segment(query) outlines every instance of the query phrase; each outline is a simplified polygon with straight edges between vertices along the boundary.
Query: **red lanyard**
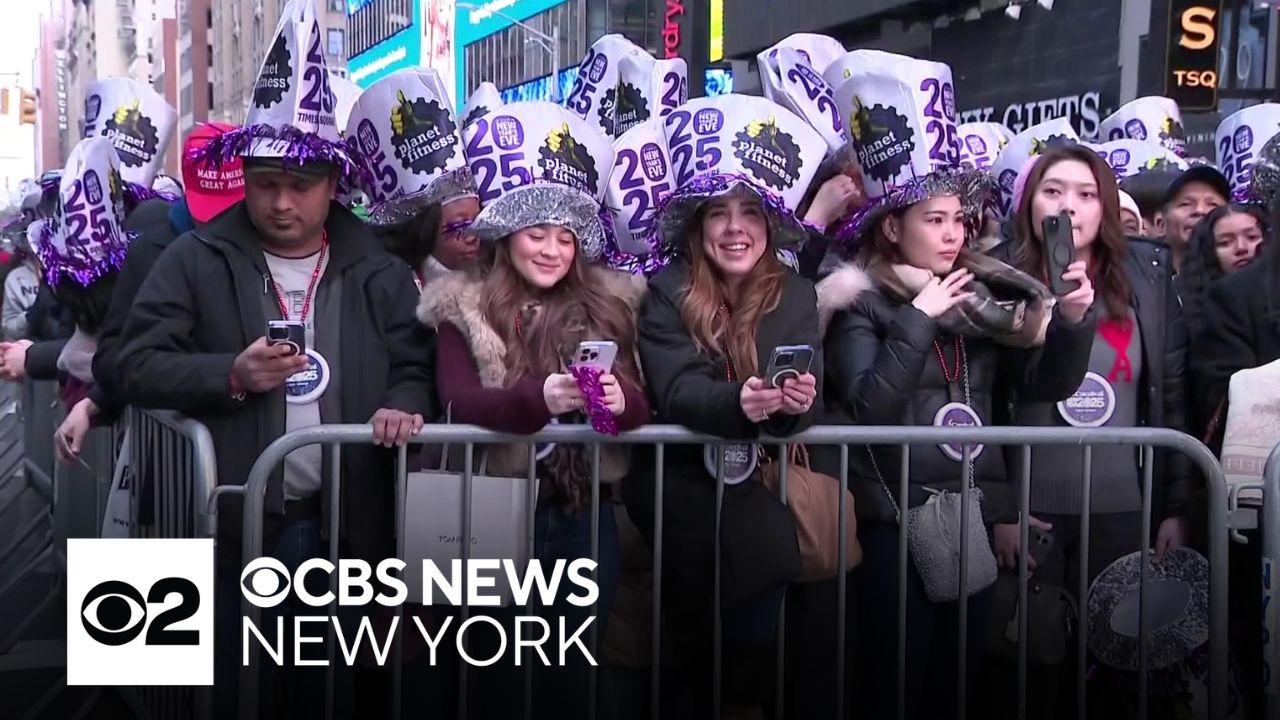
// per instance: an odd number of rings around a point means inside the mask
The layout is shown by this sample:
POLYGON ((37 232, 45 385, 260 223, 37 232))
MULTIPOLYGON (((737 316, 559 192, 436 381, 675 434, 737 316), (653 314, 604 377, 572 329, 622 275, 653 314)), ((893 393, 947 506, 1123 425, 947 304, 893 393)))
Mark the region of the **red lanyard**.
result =
MULTIPOLYGON (((316 265, 311 276, 299 319, 304 322, 308 316, 314 292, 322 271, 328 248, 327 231, 322 234, 321 247, 316 265)), ((283 320, 290 320, 288 309, 278 284, 273 282, 273 288, 283 320)))
MULTIPOLYGON (((732 383, 735 379, 735 372, 732 364, 732 360, 727 347, 724 349, 725 355, 725 367, 727 380, 732 383)), ((728 335, 727 328, 729 321, 731 321, 731 312, 727 303, 722 303, 719 310, 726 318, 726 336, 728 335)))
POLYGON ((944 379, 948 385, 955 383, 960 377, 963 366, 964 354, 961 340, 961 336, 957 335, 955 339, 954 350, 954 373, 949 373, 941 346, 935 339, 933 345, 941 367, 944 379))

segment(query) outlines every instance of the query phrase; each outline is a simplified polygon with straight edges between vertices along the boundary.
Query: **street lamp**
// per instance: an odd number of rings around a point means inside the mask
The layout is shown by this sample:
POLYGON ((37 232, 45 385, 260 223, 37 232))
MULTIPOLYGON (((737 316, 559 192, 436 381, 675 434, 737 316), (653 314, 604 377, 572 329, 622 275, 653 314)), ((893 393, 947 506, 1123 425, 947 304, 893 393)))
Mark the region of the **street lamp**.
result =
MULTIPOLYGON (((527 33, 533 36, 532 41, 539 45, 542 49, 549 53, 552 67, 550 76, 551 92, 551 101, 557 103, 561 101, 558 76, 560 68, 560 53, 559 30, 558 24, 553 25, 551 34, 549 35, 499 10, 485 7, 484 12, 496 15, 523 29, 527 33)), ((475 4, 467 2, 457 3, 457 9, 474 11, 481 10, 475 4)))

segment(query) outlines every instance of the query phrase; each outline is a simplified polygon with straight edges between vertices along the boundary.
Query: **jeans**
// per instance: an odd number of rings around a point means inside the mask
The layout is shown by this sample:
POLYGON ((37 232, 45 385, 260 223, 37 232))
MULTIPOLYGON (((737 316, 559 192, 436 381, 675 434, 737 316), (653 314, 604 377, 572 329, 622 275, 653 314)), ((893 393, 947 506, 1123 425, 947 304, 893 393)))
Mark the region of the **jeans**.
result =
MULTIPOLYGON (((261 716, 277 718, 311 718, 324 716, 326 672, 324 667, 292 667, 293 638, 291 617, 298 615, 328 615, 328 608, 312 608, 298 603, 291 589, 290 601, 274 608, 262 608, 258 629, 269 642, 274 640, 278 618, 284 617, 285 667, 277 667, 264 649, 257 659, 249 658, 259 676, 261 716)), ((215 590, 215 716, 220 720, 238 717, 239 687, 242 653, 241 587, 237 561, 232 567, 220 568, 225 573, 219 577, 215 590)), ((286 524, 268 555, 281 561, 292 573, 307 559, 327 556, 327 546, 321 541, 320 518, 308 517, 286 524)), ((345 693, 335 690, 335 717, 350 717, 351 713, 345 693)), ((325 592, 327 577, 312 572, 307 578, 309 591, 317 594, 325 592)), ((326 644, 303 645, 306 659, 324 658, 326 644)), ((250 634, 250 647, 256 649, 259 641, 250 634)), ((346 674, 338 670, 338 678, 346 674)))
MULTIPOLYGON (((854 652, 857 666, 855 703, 864 718, 896 718, 898 652, 906 650, 906 719, 934 720, 954 716, 957 701, 959 602, 936 603, 929 600, 913 561, 909 555, 906 599, 907 627, 906 648, 897 648, 898 616, 898 527, 895 523, 869 522, 860 525, 859 533, 864 555, 862 563, 854 572, 858 596, 858 646, 854 652)), ((966 686, 972 689, 980 666, 992 592, 989 588, 968 597, 966 664, 966 686)))

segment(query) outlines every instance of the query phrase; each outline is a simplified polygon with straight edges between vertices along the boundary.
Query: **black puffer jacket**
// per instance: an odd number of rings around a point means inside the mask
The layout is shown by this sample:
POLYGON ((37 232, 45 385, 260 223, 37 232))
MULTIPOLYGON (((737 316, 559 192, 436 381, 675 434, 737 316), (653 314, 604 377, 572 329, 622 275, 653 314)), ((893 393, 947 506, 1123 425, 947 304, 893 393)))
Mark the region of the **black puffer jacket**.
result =
MULTIPOLYGON (((1171 261, 1167 247, 1160 243, 1130 237, 1125 262, 1126 274, 1132 286, 1131 306, 1134 311, 1140 333, 1143 357, 1141 386, 1143 390, 1139 397, 1138 419, 1142 426, 1170 428, 1185 432, 1187 428, 1187 401, 1186 397, 1188 332, 1171 278, 1171 261)), ((1157 482, 1156 497, 1153 504, 1159 518, 1186 514, 1193 476, 1190 465, 1181 453, 1156 452, 1154 476, 1157 482)), ((1064 425, 1051 402, 1037 402, 1016 390, 1007 399, 1007 410, 1011 415, 1010 424, 1033 426, 1064 425)), ((1012 244, 1006 243, 992 251, 992 257, 1008 262, 1012 252, 1012 244)), ((1094 340, 1090 334, 1089 348, 1094 340)))
MULTIPOLYGON (((848 264, 828 277, 819 289, 824 315, 832 315, 825 337, 827 403, 836 421, 867 425, 933 425, 936 413, 948 402, 965 400, 961 389, 955 396, 946 382, 935 345, 936 340, 951 374, 956 371, 955 337, 939 329, 937 322, 911 305, 893 299, 874 287, 861 268, 848 264), (831 292, 833 283, 843 290, 831 292)), ((991 424, 993 399, 999 387, 1008 384, 1041 399, 1057 401, 1072 394, 1086 371, 1094 328, 1090 320, 1070 328, 1054 310, 1043 348, 1025 350, 998 345, 990 339, 968 338, 962 343, 968 367, 970 404, 984 424, 991 424)), ((851 482, 859 517, 879 521, 894 521, 894 511, 878 478, 882 476, 895 493, 902 464, 899 447, 850 448, 851 482)), ((974 461, 974 480, 984 493, 983 512, 986 523, 1015 522, 1017 505, 1014 490, 1007 481, 1003 459, 999 451, 986 447, 974 461)), ((928 499, 924 487, 959 490, 962 464, 951 459, 937 446, 914 446, 911 453, 909 506, 914 507, 928 499)))

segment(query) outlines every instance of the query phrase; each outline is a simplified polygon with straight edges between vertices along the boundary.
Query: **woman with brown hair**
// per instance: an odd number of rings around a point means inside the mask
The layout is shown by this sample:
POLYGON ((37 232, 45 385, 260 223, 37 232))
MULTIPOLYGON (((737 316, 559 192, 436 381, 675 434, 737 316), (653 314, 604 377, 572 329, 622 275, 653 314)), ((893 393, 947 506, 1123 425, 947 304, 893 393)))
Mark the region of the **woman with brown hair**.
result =
MULTIPOLYGON (((1024 192, 1015 217, 1015 239, 995 252, 1042 281, 1048 277, 1043 220, 1064 213, 1070 218, 1076 262, 1083 262, 1100 299, 1085 378, 1074 394, 1056 405, 1016 391, 1008 398, 1015 426, 1133 427, 1146 426, 1186 430, 1185 391, 1187 332, 1171 278, 1171 264, 1166 245, 1125 237, 1119 221, 1119 201, 1113 172, 1091 149, 1075 145, 1049 150, 1029 169, 1024 192)), ((1130 447, 1095 447, 1092 452, 1089 554, 1086 568, 1080 556, 1080 533, 1082 458, 1078 448, 1049 446, 1034 451, 1030 504, 1032 526, 1052 535, 1054 541, 1044 557, 1027 559, 1039 585, 1060 587, 1075 596, 1082 572, 1089 582, 1115 559, 1141 548, 1142 483, 1139 455, 1130 447)), ((1191 470, 1179 455, 1156 452, 1154 477, 1159 480, 1152 503, 1154 517, 1161 521, 1155 540, 1156 561, 1186 542, 1191 470)), ((1003 567, 1016 568, 1018 548, 1016 528, 996 531, 996 551, 1003 567)), ((1041 695, 1050 708, 1057 699, 1051 690, 1041 695)), ((1019 475, 1019 459, 1011 458, 1011 475, 1019 475)))
MULTIPOLYGON (((759 437, 786 437, 808 428, 814 420, 821 373, 814 286, 780 261, 778 252, 795 248, 807 235, 793 213, 825 151, 823 141, 803 120, 767 100, 732 95, 692 102, 667 118, 672 157, 680 158, 685 140, 679 127, 724 129, 706 153, 720 160, 679 187, 659 212, 663 238, 678 258, 652 278, 639 318, 639 348, 653 405, 659 420, 732 441, 722 445, 668 447, 665 451, 663 498, 663 603, 669 635, 684 671, 679 683, 664 683, 663 716, 681 716, 677 697, 682 689, 691 696, 688 717, 711 717, 711 682, 718 483, 724 482, 723 506, 719 509, 721 588, 725 707, 760 707, 770 699, 773 673, 764 653, 773 635, 784 588, 799 575, 800 563, 795 524, 781 500, 760 481, 765 457, 775 450, 757 445, 759 437), (802 169, 782 183, 782 194, 774 194, 760 178, 770 171, 740 158, 747 157, 749 130, 767 123, 774 140, 789 148, 776 164, 802 169), (812 354, 814 363, 803 362, 787 377, 770 378, 768 371, 777 348, 805 346, 796 356, 812 354)), ((652 545, 655 509, 653 473, 634 473, 624 485, 628 510, 652 545)))
MULTIPOLYGON (((944 143, 941 157, 913 154, 904 158, 882 152, 874 134, 865 134, 853 142, 866 175, 870 202, 837 234, 848 262, 819 284, 818 295, 824 321, 828 407, 855 424, 958 427, 992 425, 996 394, 1007 384, 1055 401, 1069 394, 1083 375, 1093 291, 1082 262, 1069 266, 1064 277, 1082 284, 1076 291, 1056 300, 1041 282, 970 249, 991 198, 990 180, 981 170, 960 170, 944 143)), ((851 489, 855 495, 863 562, 853 573, 857 599, 858 648, 855 657, 855 704, 865 717, 894 717, 901 691, 906 718, 945 718, 956 714, 961 602, 967 603, 967 684, 972 684, 979 667, 996 566, 985 527, 1017 529, 1017 504, 999 453, 988 447, 947 444, 911 447, 907 458, 899 446, 849 447, 851 489), (907 634, 905 647, 898 647, 899 533, 903 523, 912 527, 905 600, 907 634), (945 569, 963 551, 968 558, 967 596, 945 569), (969 485, 969 535, 960 535, 962 486, 969 485), (898 686, 898 654, 905 654, 905 689, 898 686), (909 493, 900 495, 898 479, 906 471, 909 493)), ((837 89, 837 96, 861 98, 861 104, 910 110, 922 75, 950 88, 950 69, 940 64, 897 56, 892 64, 857 71, 837 89)), ((912 131, 926 137, 941 123, 922 112, 904 117, 912 131)))
MULTIPOLYGON (((598 200, 614 156, 608 142, 576 117, 547 102, 506 105, 502 113, 525 127, 521 137, 532 145, 547 137, 532 128, 549 128, 578 138, 578 162, 599 175, 599 185, 561 182, 535 175, 531 167, 519 166, 537 180, 505 191, 482 208, 471 231, 492 249, 493 263, 444 275, 424 287, 419 318, 437 330, 437 380, 443 404, 450 408, 451 421, 518 435, 532 435, 552 423, 587 422, 605 433, 634 429, 647 422, 650 412, 636 358, 634 314, 644 283, 594 264, 600 257, 604 239, 598 200), (595 378, 577 379, 580 342, 614 343, 615 357, 595 378)), ((535 457, 540 485, 535 522, 535 556, 544 561, 591 558, 592 462, 587 447, 540 445, 535 457)), ((624 445, 600 446, 599 564, 595 574, 600 594, 595 613, 596 633, 603 639, 620 571, 620 552, 612 501, 615 484, 628 470, 630 457, 624 445)), ((588 716, 585 659, 570 652, 568 668, 541 668, 535 684, 535 717, 575 718, 588 716)), ((489 476, 523 477, 528 471, 528 444, 484 447, 489 476)), ((514 694, 489 684, 472 702, 487 716, 510 717, 514 694)), ((563 590, 548 612, 576 630, 592 610, 567 604, 563 590)), ((538 158, 537 148, 529 148, 524 157, 538 158)))

